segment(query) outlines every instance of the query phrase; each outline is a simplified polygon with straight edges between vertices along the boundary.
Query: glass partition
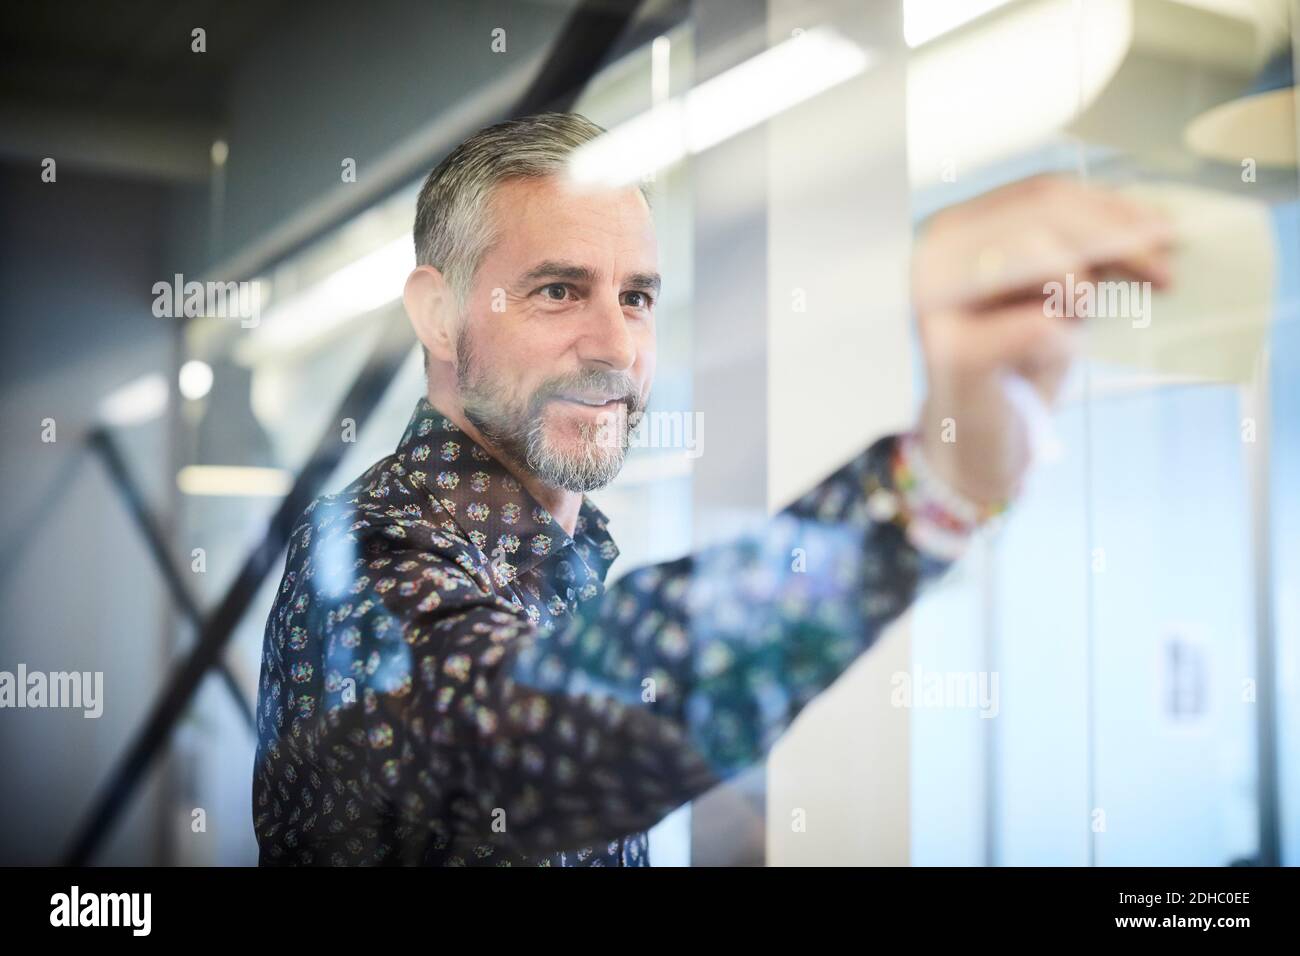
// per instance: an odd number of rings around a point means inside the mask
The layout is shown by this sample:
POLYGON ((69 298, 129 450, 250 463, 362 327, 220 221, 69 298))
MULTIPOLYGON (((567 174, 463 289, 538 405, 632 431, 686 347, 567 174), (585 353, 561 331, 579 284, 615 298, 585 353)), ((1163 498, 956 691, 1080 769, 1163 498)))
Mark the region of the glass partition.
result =
POLYGON ((1076 368, 1024 498, 947 587, 916 610, 914 668, 942 683, 974 678, 985 692, 972 706, 920 707, 913 711, 912 862, 937 864, 1208 865, 1296 863, 1295 720, 1295 557, 1285 529, 1294 526, 1295 391, 1297 296, 1295 130, 1291 70, 1295 26, 1283 4, 1027 2, 1006 3, 912 43, 909 67, 909 138, 916 217, 1007 182, 1042 173, 1070 174, 1162 207, 1177 226, 1174 284, 1168 293, 1117 280, 1099 293, 1132 293, 1127 304, 1101 301, 1085 327, 1085 360, 1076 368))

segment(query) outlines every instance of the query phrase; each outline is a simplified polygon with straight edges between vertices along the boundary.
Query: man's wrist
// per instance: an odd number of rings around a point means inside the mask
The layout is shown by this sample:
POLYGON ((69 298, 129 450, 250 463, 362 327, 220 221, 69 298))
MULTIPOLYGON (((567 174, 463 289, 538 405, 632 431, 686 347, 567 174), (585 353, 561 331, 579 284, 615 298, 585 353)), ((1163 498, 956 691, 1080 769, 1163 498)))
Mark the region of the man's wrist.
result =
POLYGON ((955 489, 936 473, 926 458, 921 439, 913 432, 898 437, 890 463, 891 477, 898 503, 898 520, 909 542, 921 552, 949 561, 955 561, 963 555, 974 533, 1006 511, 1011 502, 1010 498, 993 501, 975 501, 955 489))

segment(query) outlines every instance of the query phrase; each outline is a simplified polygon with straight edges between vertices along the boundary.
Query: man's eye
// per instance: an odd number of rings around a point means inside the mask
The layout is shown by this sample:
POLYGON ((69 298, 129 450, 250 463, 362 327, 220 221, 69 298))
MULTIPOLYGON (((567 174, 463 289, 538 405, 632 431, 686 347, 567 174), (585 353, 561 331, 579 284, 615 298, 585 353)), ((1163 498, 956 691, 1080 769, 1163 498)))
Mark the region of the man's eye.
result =
POLYGON ((634 308, 648 308, 651 301, 648 294, 640 291, 631 291, 624 294, 624 305, 634 308))
POLYGON ((570 287, 563 283, 553 283, 544 286, 539 290, 544 297, 555 302, 560 302, 564 301, 569 297, 570 287))

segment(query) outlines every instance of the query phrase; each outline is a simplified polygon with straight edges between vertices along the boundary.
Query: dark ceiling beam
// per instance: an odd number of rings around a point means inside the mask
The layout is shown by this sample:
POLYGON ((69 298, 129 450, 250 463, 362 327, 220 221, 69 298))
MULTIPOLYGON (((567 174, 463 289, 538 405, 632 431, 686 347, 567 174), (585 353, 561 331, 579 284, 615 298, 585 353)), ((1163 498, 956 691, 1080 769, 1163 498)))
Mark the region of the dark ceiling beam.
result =
POLYGON ((39 167, 45 158, 54 158, 58 169, 84 169, 155 180, 195 183, 206 182, 211 172, 211 145, 221 134, 216 124, 190 118, 146 118, 125 115, 117 116, 63 109, 38 108, 11 103, 0 103, 0 156, 39 167))

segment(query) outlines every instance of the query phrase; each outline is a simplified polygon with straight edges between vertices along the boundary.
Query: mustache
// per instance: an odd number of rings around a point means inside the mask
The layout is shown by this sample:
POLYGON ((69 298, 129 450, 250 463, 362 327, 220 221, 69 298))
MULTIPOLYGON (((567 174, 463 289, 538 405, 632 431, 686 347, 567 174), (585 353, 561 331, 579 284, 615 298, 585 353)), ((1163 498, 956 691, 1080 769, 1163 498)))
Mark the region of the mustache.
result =
POLYGON ((530 412, 534 415, 539 414, 546 402, 573 393, 595 393, 612 395, 627 405, 629 416, 638 415, 644 410, 645 404, 635 379, 627 372, 587 370, 547 379, 534 391, 530 404, 530 412))

